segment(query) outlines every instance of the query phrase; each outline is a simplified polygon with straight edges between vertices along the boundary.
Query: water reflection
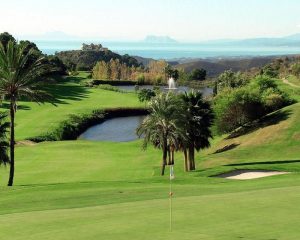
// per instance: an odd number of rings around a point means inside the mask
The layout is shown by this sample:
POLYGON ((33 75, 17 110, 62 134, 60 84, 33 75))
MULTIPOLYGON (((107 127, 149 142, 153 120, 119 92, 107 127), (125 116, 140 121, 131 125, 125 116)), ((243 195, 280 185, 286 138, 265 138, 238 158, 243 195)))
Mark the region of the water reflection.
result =
POLYGON ((138 138, 136 134, 136 129, 141 123, 146 116, 132 116, 130 117, 121 117, 110 119, 102 123, 89 128, 83 133, 79 137, 79 139, 82 139, 94 141, 103 141, 122 142, 126 142, 135 140, 138 138))
MULTIPOLYGON (((212 95, 213 93, 213 88, 208 87, 204 87, 200 89, 199 89, 202 93, 204 97, 207 97, 212 95)), ((126 91, 133 91, 135 90, 135 86, 131 85, 127 85, 123 86, 116 86, 119 88, 126 91)), ((187 92, 191 90, 192 90, 192 88, 185 86, 178 86, 176 91, 179 92, 187 92)), ((139 89, 153 89, 153 85, 141 85, 143 86, 139 86, 139 89)), ((160 90, 163 91, 168 91, 167 86, 159 86, 160 90)))

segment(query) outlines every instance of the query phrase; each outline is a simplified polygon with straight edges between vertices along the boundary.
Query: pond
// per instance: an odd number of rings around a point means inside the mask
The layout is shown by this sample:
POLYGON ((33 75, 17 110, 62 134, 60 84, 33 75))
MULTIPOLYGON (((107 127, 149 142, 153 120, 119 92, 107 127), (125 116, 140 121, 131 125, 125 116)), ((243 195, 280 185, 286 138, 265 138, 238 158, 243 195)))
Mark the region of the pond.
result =
POLYGON ((91 127, 79 136, 79 139, 82 139, 94 141, 103 141, 120 142, 124 142, 133 141, 137 139, 136 130, 146 116, 131 116, 129 117, 119 117, 107 120, 104 122, 91 127))
MULTIPOLYGON (((199 89, 202 93, 204 97, 205 97, 209 96, 213 94, 213 88, 208 87, 204 87, 200 89, 199 89)), ((117 86, 119 89, 127 91, 133 91, 135 90, 135 86, 133 85, 126 85, 122 86, 117 86)), ((192 88, 185 86, 178 86, 176 91, 179 92, 187 92, 191 90, 192 90, 192 88)), ((142 85, 138 87, 140 88, 138 89, 153 89, 153 85, 142 85)), ((161 91, 168 91, 167 86, 160 86, 161 91)))

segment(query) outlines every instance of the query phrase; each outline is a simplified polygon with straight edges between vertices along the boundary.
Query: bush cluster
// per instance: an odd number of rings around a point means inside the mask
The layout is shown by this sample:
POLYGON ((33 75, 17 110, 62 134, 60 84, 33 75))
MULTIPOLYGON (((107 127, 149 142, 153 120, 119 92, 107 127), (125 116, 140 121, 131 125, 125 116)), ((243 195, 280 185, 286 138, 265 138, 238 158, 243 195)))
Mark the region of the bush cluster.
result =
POLYGON ((97 88, 105 90, 117 92, 124 93, 126 92, 121 89, 115 86, 114 86, 107 84, 101 84, 97 86, 97 88))
POLYGON ((216 120, 215 124, 218 132, 223 133, 229 132, 235 129, 263 116, 271 112, 293 103, 292 99, 278 88, 276 82, 272 79, 264 75, 263 76, 259 76, 252 80, 249 84, 234 88, 225 88, 214 98, 214 109, 216 116, 216 120))

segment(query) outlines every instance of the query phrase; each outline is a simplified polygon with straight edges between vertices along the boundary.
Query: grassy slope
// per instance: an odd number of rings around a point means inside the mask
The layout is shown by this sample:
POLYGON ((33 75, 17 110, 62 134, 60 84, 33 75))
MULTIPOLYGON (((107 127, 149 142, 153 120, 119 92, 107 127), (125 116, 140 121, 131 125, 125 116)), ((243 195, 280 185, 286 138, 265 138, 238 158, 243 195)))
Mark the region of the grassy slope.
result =
POLYGON ((300 116, 300 104, 298 103, 280 110, 278 113, 269 115, 270 120, 278 119, 274 121, 276 123, 267 122, 265 127, 256 129, 254 131, 236 138, 228 139, 216 139, 213 147, 205 151, 204 161, 198 161, 200 164, 199 168, 208 168, 222 166, 222 172, 225 168, 224 165, 229 164, 237 164, 234 166, 227 166, 227 168, 244 168, 273 169, 293 171, 300 171, 300 126, 299 122, 300 116), (236 144, 235 148, 231 150, 216 154, 215 151, 231 144, 236 144), (258 162, 266 162, 266 164, 255 164, 258 162))
MULTIPOLYGON (((300 112, 299 103, 281 110, 289 115, 280 119, 276 123, 231 140, 215 139, 212 148, 203 152, 198 157, 198 171, 187 174, 182 172, 183 163, 181 154, 176 155, 176 178, 174 182, 174 229, 171 234, 168 230, 168 178, 158 177, 160 156, 160 152, 150 148, 147 152, 142 152, 140 141, 125 143, 91 142, 87 141, 71 141, 43 143, 32 146, 18 146, 17 151, 16 187, 9 189, 5 187, 0 188, 0 239, 85 239, 229 239, 299 239, 300 235, 298 229, 300 177, 298 160, 300 155, 300 127, 298 123, 300 112), (209 175, 234 168, 284 169, 294 172, 290 174, 246 181, 227 180, 208 177, 209 175), (212 154, 215 150, 234 142, 240 144, 232 150, 217 154, 212 154), (249 165, 223 166, 227 164, 237 164, 251 162, 249 165), (286 160, 291 162, 273 162, 286 160), (258 164, 263 161, 268 163, 258 164)), ((81 100, 73 100, 68 104, 60 106, 60 112, 50 112, 45 110, 45 117, 37 124, 46 126, 62 114, 66 115, 73 111, 87 111, 95 105, 95 98, 99 98, 99 107, 111 104, 118 106, 125 103, 137 104, 134 96, 100 90, 88 90, 89 94, 81 100), (104 100, 105 94, 115 98, 109 102, 104 100)), ((19 139, 33 133, 27 128, 34 124, 22 123, 23 127, 19 126, 19 139)), ((32 117, 30 113, 43 111, 44 105, 37 111, 36 106, 31 110, 18 111, 18 116, 23 118, 22 114, 32 117)), ((0 172, 2 186, 7 178, 7 170, 3 169, 0 172)))

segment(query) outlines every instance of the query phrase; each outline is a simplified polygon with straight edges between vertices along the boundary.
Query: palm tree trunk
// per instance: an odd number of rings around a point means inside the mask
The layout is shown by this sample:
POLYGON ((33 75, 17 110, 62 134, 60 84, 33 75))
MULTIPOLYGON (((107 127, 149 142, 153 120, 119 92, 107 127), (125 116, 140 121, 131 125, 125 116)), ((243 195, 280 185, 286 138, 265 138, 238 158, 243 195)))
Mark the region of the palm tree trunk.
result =
POLYGON ((168 165, 172 165, 172 158, 170 148, 169 146, 167 151, 168 155, 168 165))
POLYGON ((172 148, 171 155, 171 165, 174 165, 174 150, 172 148))
POLYGON ((165 172, 165 167, 167 163, 167 147, 164 147, 163 150, 163 156, 161 170, 161 175, 163 176, 165 172))
POLYGON ((188 152, 189 163, 190 169, 188 170, 195 170, 195 164, 194 157, 195 153, 194 150, 194 146, 189 146, 189 154, 188 152))
POLYGON ((186 172, 189 171, 189 166, 188 161, 187 150, 185 149, 183 150, 184 158, 184 169, 186 172))
POLYGON ((14 157, 15 137, 14 129, 15 113, 15 101, 14 97, 11 98, 10 107, 10 170, 9 177, 8 186, 12 186, 13 185, 14 177, 15 166, 14 157))

